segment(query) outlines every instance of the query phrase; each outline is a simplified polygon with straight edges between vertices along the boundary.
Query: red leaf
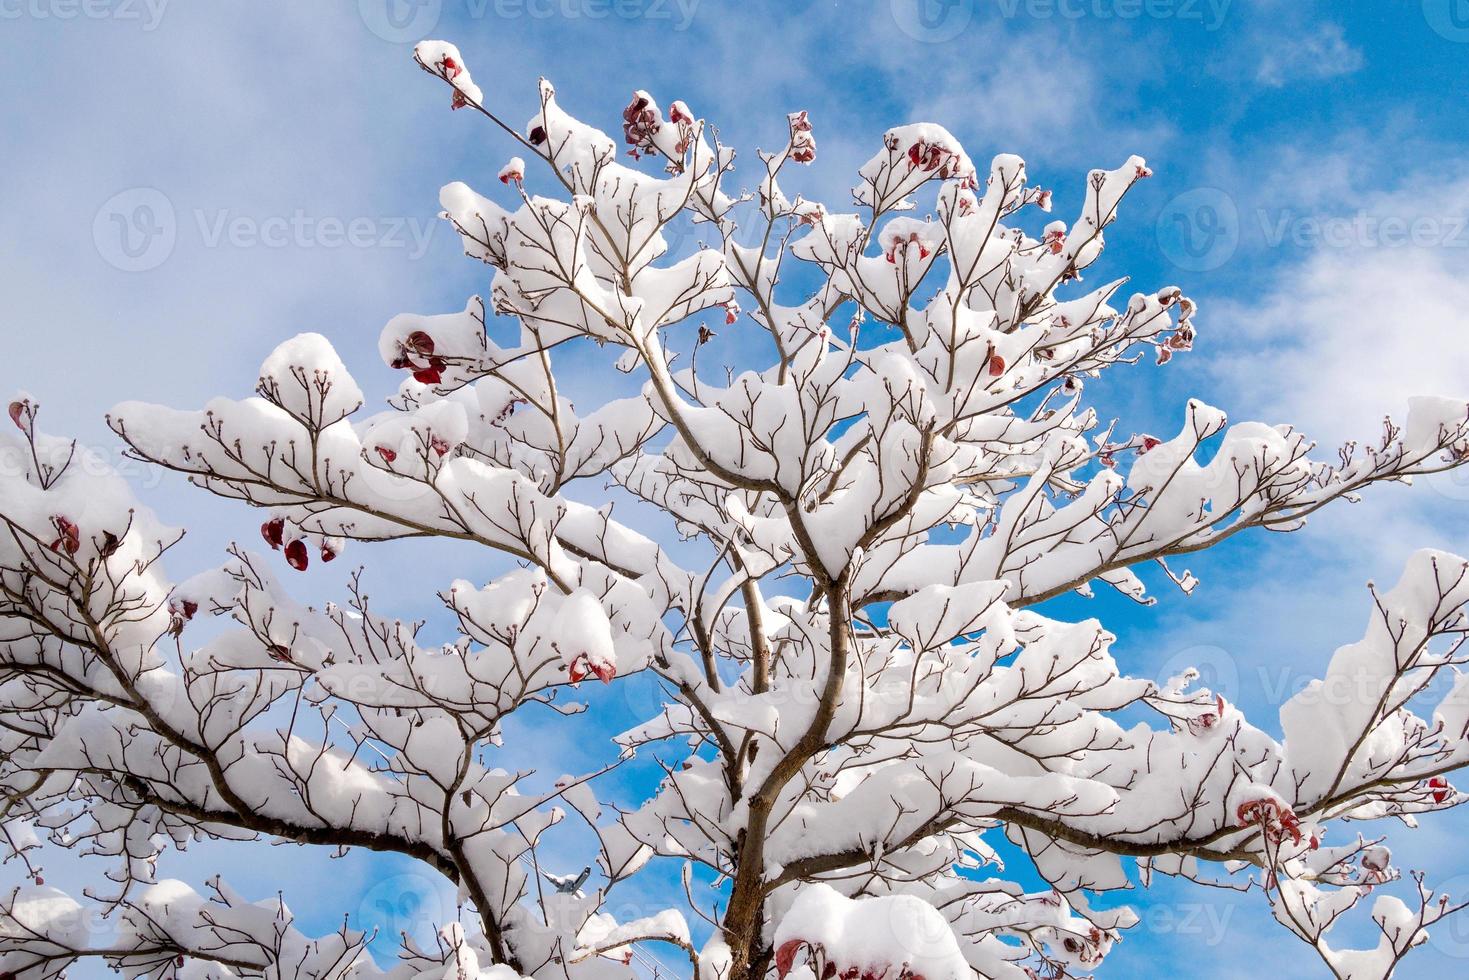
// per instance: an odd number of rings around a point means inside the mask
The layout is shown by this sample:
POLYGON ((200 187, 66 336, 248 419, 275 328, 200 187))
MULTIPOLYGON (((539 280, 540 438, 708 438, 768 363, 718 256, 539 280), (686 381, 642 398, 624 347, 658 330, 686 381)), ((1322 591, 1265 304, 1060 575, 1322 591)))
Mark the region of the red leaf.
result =
POLYGON ((783 979, 793 967, 796 955, 800 948, 805 945, 805 940, 793 939, 782 944, 776 952, 776 961, 778 976, 783 979))
POLYGON ((1004 358, 997 354, 992 354, 988 361, 988 372, 991 377, 1001 377, 1005 372, 1006 366, 1004 358))
POLYGON ((610 684, 616 675, 616 665, 609 663, 595 663, 590 665, 593 673, 605 684, 610 684))
POLYGON ((435 343, 432 337, 424 331, 414 331, 408 337, 406 342, 408 346, 417 352, 424 355, 432 355, 435 350, 435 343))
POLYGON ((75 555, 80 546, 80 536, 78 527, 64 516, 58 515, 52 517, 52 522, 58 533, 58 537, 49 546, 53 552, 59 552, 63 550, 69 555, 75 555))
POLYGON ((261 524, 261 530, 262 536, 267 543, 271 545, 273 550, 279 550, 283 544, 284 519, 276 518, 261 524))
POLYGON ((14 424, 24 432, 26 427, 22 420, 26 407, 25 401, 12 401, 9 406, 9 415, 14 424))
POLYGON ((441 380, 445 362, 440 358, 432 357, 428 367, 415 370, 413 374, 414 379, 423 384, 438 384, 441 380))
POLYGON ((390 464, 394 462, 397 457, 396 451, 386 446, 376 446, 375 450, 385 463, 390 464))
POLYGON ((327 544, 323 543, 320 550, 320 555, 321 559, 324 563, 333 561, 337 556, 337 552, 327 544))
POLYGON ((285 546, 285 557, 288 564, 297 571, 303 571, 308 567, 309 557, 304 540, 296 539, 285 546))

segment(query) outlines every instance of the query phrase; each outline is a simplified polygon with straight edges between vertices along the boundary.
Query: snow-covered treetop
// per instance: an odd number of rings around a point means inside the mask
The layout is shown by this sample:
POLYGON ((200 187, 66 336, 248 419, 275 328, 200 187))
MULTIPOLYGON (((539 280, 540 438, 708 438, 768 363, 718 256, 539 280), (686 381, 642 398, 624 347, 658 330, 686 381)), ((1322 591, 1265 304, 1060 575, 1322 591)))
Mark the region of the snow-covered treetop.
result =
MULTIPOLYGON (((1464 559, 1424 551, 1374 604, 1364 638, 1331 656, 1324 679, 1283 706, 1277 740, 1188 673, 1162 685, 1126 676, 1100 623, 1048 619, 1044 600, 1102 585, 1150 603, 1136 566, 1186 555, 1252 529, 1291 531, 1328 502, 1469 460, 1466 402, 1421 397, 1377 438, 1319 459, 1304 434, 1188 401, 1172 433, 1135 433, 1086 406, 1085 383, 1111 367, 1156 370, 1195 346, 1197 308, 1175 285, 1126 294, 1123 279, 1091 281, 1124 195, 1152 173, 1140 157, 1084 176, 1068 223, 1014 155, 978 165, 946 128, 918 123, 886 132, 842 206, 787 195, 780 178, 817 160, 817 121, 798 110, 782 119, 783 143, 744 168, 686 103, 634 92, 616 138, 570 116, 543 80, 538 112, 520 128, 502 121, 454 45, 424 41, 415 60, 451 90, 451 105, 497 123, 518 155, 485 165, 494 199, 456 182, 441 191, 443 213, 491 278, 461 312, 393 317, 378 345, 403 382, 376 414, 326 338, 302 333, 268 355, 251 396, 187 411, 127 402, 108 416, 132 454, 262 510, 261 541, 233 545, 222 567, 176 582, 160 560, 179 536, 135 502, 123 479, 37 427, 36 403, 17 398, 0 460, 0 813, 8 854, 30 881, 0 897, 0 968, 6 980, 50 980, 79 957, 102 956, 131 976, 627 977, 643 943, 670 946, 705 980, 776 977, 957 980, 1089 974, 1138 919, 1128 908, 1094 909, 1091 896, 1169 875, 1264 892, 1278 918, 1343 978, 1384 977, 1453 905, 1419 884, 1412 901, 1376 896, 1377 947, 1341 952, 1325 936, 1343 912, 1398 875, 1382 842, 1341 834, 1340 820, 1416 816, 1461 802, 1447 776, 1469 762, 1469 691, 1462 682, 1425 718, 1421 694, 1460 659, 1469 582, 1464 559), (204 891, 155 876, 158 855, 198 838, 258 838, 408 854, 457 886, 462 913, 384 972, 357 931, 304 937, 282 897, 252 904, 216 879, 204 891), (472 543, 513 558, 517 568, 486 584, 443 576, 437 589, 458 630, 438 645, 372 609, 355 572, 347 607, 292 600, 277 573, 337 559, 350 542, 438 536, 472 543), (605 767, 536 792, 498 758, 503 719, 516 710, 575 712, 578 684, 654 672, 668 701, 607 747, 605 767), (625 922, 607 911, 620 885, 661 858, 684 863, 686 903, 625 922), (623 812, 597 803, 596 778, 632 754, 654 752, 666 776, 642 806, 623 812), (74 898, 44 884, 46 843, 112 858, 108 880, 74 898), (544 834, 574 816, 597 874, 538 879, 534 859, 544 834), (612 401, 596 378, 555 371, 561 348, 588 342, 642 388, 612 401), (1031 893, 1007 878, 991 843, 1003 833, 1051 886, 1031 893), (640 534, 605 505, 607 484, 664 530, 640 534), (671 256, 669 234, 692 221, 709 246, 671 256), (710 364, 716 331, 739 335, 738 354, 710 364), (234 626, 191 643, 191 622, 221 616, 234 626), (688 916, 707 918, 709 940, 695 942, 688 916)), ((1186 593, 1198 583, 1183 569, 1167 574, 1186 593)))

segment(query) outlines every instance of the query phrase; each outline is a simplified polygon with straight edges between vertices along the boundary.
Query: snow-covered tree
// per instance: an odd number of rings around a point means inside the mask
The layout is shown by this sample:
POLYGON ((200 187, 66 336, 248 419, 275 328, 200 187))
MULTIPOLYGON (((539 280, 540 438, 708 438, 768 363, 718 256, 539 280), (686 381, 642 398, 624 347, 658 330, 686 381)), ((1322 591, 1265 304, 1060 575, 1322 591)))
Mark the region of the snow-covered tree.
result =
POLYGON ((1085 175, 1073 222, 1045 221, 1053 201, 1008 154, 981 169, 938 124, 890 129, 840 208, 782 192, 780 178, 818 152, 806 112, 788 115, 784 143, 741 172, 754 189, 732 190, 736 156, 687 104, 634 93, 617 140, 565 113, 548 82, 523 129, 502 121, 451 44, 423 42, 415 59, 465 109, 497 124, 555 194, 532 195, 521 156, 500 168, 496 201, 454 182, 440 199, 469 256, 492 267, 489 293, 454 314, 394 317, 380 336, 381 357, 407 374, 385 412, 363 418, 361 389, 321 335, 295 336, 265 359, 254 397, 183 411, 129 402, 108 417, 132 454, 263 511, 262 541, 231 546, 224 566, 175 584, 161 559, 180 536, 135 502, 124 479, 38 427, 35 401, 18 396, 0 458, 0 808, 8 865, 28 880, 0 896, 0 978, 50 980, 79 958, 101 957, 130 977, 627 977, 635 944, 670 944, 702 980, 796 977, 877 980, 1056 977, 1090 973, 1137 919, 1127 908, 1095 908, 1094 895, 1171 876, 1253 891, 1342 978, 1381 978, 1456 905, 1417 882, 1373 893, 1399 876, 1383 843, 1342 829, 1343 821, 1395 817, 1405 824, 1463 801, 1448 776, 1469 762, 1469 683, 1425 706, 1432 681, 1462 661, 1469 564, 1445 553, 1419 553, 1395 589, 1374 593, 1365 637, 1332 655, 1324 677, 1283 706, 1277 740, 1188 673, 1160 685, 1122 672, 1103 626, 1047 618, 1045 600, 1103 585, 1148 603, 1136 566, 1172 560, 1250 530, 1290 531, 1328 502, 1469 460, 1466 402, 1417 398, 1403 424, 1323 461, 1291 426, 1227 422, 1224 412, 1190 400, 1173 435, 1133 434, 1087 407, 1083 386, 1109 367, 1169 361, 1194 346, 1196 306, 1175 287, 1122 296, 1122 280, 1086 285, 1125 193, 1151 173, 1141 158, 1085 175), (304 936, 281 897, 251 903, 224 883, 157 880, 159 855, 199 839, 258 839, 406 854, 458 887, 459 914, 389 969, 374 964, 358 931, 304 936), (348 541, 453 538, 510 556, 518 567, 490 583, 439 582, 458 635, 440 644, 370 607, 359 571, 347 607, 295 601, 276 572, 338 557, 348 541), (668 699, 606 747, 606 767, 529 790, 526 773, 504 764, 500 733, 511 711, 575 712, 578 685, 652 672, 668 699), (683 864, 681 907, 616 922, 611 904, 651 860, 683 864), (663 764, 662 784, 634 809, 599 806, 597 778, 638 752, 663 764), (595 875, 550 881, 535 874, 537 847, 563 818, 577 822, 595 875), (111 859, 107 878, 74 897, 45 884, 37 855, 50 845, 111 859), (587 341, 642 388, 610 402, 593 372, 557 373, 552 362, 587 341), (1381 936, 1368 950, 1336 949, 1326 934, 1364 898, 1381 936), (993 844, 1003 834, 1050 887, 1031 893, 1004 876, 993 844), (656 541, 613 516, 608 487, 667 528, 656 541), (710 243, 674 260, 666 236, 690 222, 710 243), (204 616, 234 625, 200 635, 204 616))

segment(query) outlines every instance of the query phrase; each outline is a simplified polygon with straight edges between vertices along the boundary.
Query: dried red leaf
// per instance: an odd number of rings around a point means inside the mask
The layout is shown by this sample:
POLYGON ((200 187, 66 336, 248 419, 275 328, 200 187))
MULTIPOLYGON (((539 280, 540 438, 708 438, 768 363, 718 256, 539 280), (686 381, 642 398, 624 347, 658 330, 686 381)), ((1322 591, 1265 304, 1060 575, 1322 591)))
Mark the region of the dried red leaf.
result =
POLYGON ((794 964, 795 958, 801 947, 805 945, 805 941, 800 939, 793 939, 781 944, 776 953, 776 964, 779 978, 784 978, 791 970, 794 964))
POLYGON ((51 519, 58 536, 49 546, 53 552, 65 551, 69 555, 75 555, 80 546, 80 535, 79 528, 66 517, 57 514, 51 519))
POLYGON ((414 379, 423 384, 438 384, 442 378, 442 373, 446 365, 442 358, 431 357, 427 367, 417 369, 413 373, 414 379))
POLYGON ((281 518, 275 518, 262 524, 261 529, 262 537, 274 550, 278 550, 282 547, 285 521, 281 518))
POLYGON ((304 540, 296 539, 285 546, 285 557, 288 564, 297 571, 304 571, 309 565, 309 556, 304 540))

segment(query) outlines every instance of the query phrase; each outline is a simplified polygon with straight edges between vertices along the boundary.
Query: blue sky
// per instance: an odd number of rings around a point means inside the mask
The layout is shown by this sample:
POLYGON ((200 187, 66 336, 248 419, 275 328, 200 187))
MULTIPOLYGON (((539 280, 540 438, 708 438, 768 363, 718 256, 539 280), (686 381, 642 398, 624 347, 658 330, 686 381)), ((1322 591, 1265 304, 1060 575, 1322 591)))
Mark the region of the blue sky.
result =
MULTIPOLYGON (((1197 396, 1242 418, 1294 422, 1324 444, 1369 436, 1414 393, 1469 395, 1469 103, 1469 0, 1385 0, 1347 5, 1291 0, 744 0, 215 0, 0 0, 0 122, 9 177, 0 185, 0 383, 41 399, 43 427, 110 449, 102 414, 125 397, 196 407, 215 394, 246 395, 269 348, 301 329, 326 333, 367 390, 386 394, 396 381, 376 357, 376 332, 397 311, 455 311, 487 281, 436 217, 438 187, 461 178, 487 192, 511 148, 481 120, 447 110, 448 95, 411 64, 411 42, 428 35, 458 43, 489 101, 516 123, 532 115, 537 75, 555 80, 564 106, 610 129, 633 88, 687 102, 745 156, 783 137, 785 112, 809 109, 821 149, 797 187, 837 206, 886 127, 920 119, 945 124, 981 162, 999 151, 1024 155, 1033 180, 1054 188, 1062 217, 1079 202, 1085 170, 1144 154, 1158 175, 1129 197, 1097 275, 1132 274, 1140 289, 1178 283, 1201 304, 1197 350, 1162 371, 1138 367, 1095 386, 1104 414, 1121 416, 1124 431, 1176 432, 1186 397, 1197 396)), ((1189 599, 1150 576, 1160 604, 1144 610, 1112 597, 1062 599, 1048 610, 1058 617, 1100 616, 1119 636, 1118 661, 1139 676, 1166 676, 1184 662, 1201 662, 1267 728, 1277 705, 1366 623, 1366 580, 1393 581, 1409 551, 1428 545, 1469 553, 1469 480, 1441 477, 1427 486, 1386 488, 1287 537, 1238 539, 1189 563, 1204 585, 1189 599)), ((1113 975, 1241 976, 1267 963, 1280 978, 1318 974, 1308 950, 1284 938, 1258 901, 1173 886, 1131 896, 1145 920, 1108 962, 1113 975)), ((302 851, 206 846, 168 860, 166 872, 198 882, 218 870, 253 897, 282 891, 312 925, 331 929, 342 913, 396 930, 445 897, 405 863, 358 853, 336 863, 302 851)), ((131 470, 145 497, 166 519, 194 529, 170 566, 179 578, 218 559, 232 536, 250 541, 259 518, 152 472, 131 470)), ((504 565, 472 549, 413 543, 356 551, 381 602, 407 618, 433 612, 432 594, 397 568, 428 558, 451 577, 488 578, 504 565)), ((1469 896, 1469 815, 1449 812, 1393 837, 1398 859, 1469 896)), ((530 719, 551 778, 599 755, 587 732, 613 730, 657 699, 646 683, 596 702, 586 731, 573 732, 530 719)), ((1403 977, 1461 973, 1469 952, 1469 921, 1407 960, 1403 977)), ((337 567, 296 579, 308 597, 339 593, 337 567)), ((48 879, 74 885, 97 871, 51 858, 48 879)), ((605 792, 631 804, 641 779, 633 772, 605 792)), ((562 846, 568 871, 583 863, 574 840, 562 846)))

